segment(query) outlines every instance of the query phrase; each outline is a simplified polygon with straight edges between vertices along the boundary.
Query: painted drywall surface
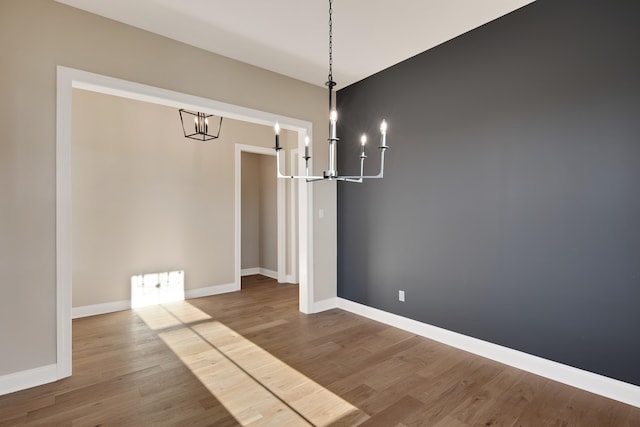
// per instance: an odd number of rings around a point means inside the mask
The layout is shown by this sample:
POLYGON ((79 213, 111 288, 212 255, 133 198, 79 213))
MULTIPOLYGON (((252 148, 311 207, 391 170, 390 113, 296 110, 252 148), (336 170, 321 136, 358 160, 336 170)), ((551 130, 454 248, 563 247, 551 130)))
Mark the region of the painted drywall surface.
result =
MULTIPOLYGON (((244 152, 242 158, 242 269, 262 268, 272 271, 277 271, 277 224, 276 220, 277 210, 277 181, 275 169, 275 156, 271 156, 244 152)), ((284 243, 288 246, 288 240, 284 243)))
MULTIPOLYGON (((315 203, 313 211, 313 218, 314 251, 318 251, 320 247, 334 248, 337 247, 337 210, 336 203, 332 204, 327 203, 321 204, 315 203)), ((315 301, 319 301, 330 298, 337 293, 337 256, 333 253, 328 253, 323 255, 315 253, 314 258, 318 257, 323 259, 322 263, 315 262, 312 264, 314 280, 323 285, 314 289, 315 301)), ((337 200, 336 191, 336 182, 332 181, 319 184, 314 184, 314 199, 327 200, 333 197, 337 200)), ((327 168, 321 168, 314 173, 322 174, 322 170, 327 168)), ((306 185, 302 181, 299 185, 306 185)), ((325 163, 319 163, 326 165, 326 160, 325 163)))
POLYGON ((260 224, 259 232, 260 236, 260 262, 259 267, 272 271, 278 271, 277 246, 277 192, 276 161, 275 156, 260 155, 258 160, 259 164, 259 177, 260 191, 259 196, 260 210, 260 214, 259 218, 260 224))
MULTIPOLYGON (((299 238, 298 233, 297 220, 298 212, 297 193, 299 184, 297 180, 285 180, 285 192, 289 195, 287 200, 292 204, 287 204, 287 208, 285 215, 287 224, 293 221, 292 227, 287 229, 287 240, 294 243, 287 245, 286 264, 287 274, 291 275, 290 280, 297 283, 298 279, 297 269, 298 261, 297 243, 299 238)), ((288 173, 292 175, 297 175, 297 163, 300 155, 295 149, 289 157, 288 166, 288 173)), ((307 185, 305 182, 300 184, 307 185)))
POLYGON ((241 221, 241 268, 246 269, 255 268, 260 266, 260 201, 259 196, 260 192, 259 181, 259 154, 244 152, 241 155, 241 221))
MULTIPOLYGON (((232 283, 234 279, 233 245, 234 203, 234 141, 250 141, 269 145, 273 130, 269 127, 224 118, 218 140, 203 142, 185 138, 178 111, 172 108, 75 89, 73 93, 72 165, 73 174, 72 213, 73 307, 128 300, 130 296, 130 279, 132 275, 179 270, 185 271, 185 290, 232 283)), ((270 178, 275 181, 275 171, 270 178)))
MULTIPOLYGON (((357 157, 357 137, 363 130, 374 136, 380 119, 386 117, 389 123, 387 167, 384 180, 358 186, 338 185, 338 296, 374 307, 640 386, 640 341, 636 339, 640 316, 640 95, 640 58, 638 52, 640 4, 630 1, 573 1, 539 0, 526 7, 338 92, 341 171, 355 167, 347 159, 357 157), (398 302, 398 290, 406 291, 406 303, 398 302)), ((370 149, 368 163, 376 164, 375 150, 370 149)))
MULTIPOLYGON (((55 321, 55 216, 56 66, 61 65, 136 82, 311 121, 314 125, 313 141, 326 141, 326 97, 323 89, 222 57, 48 0, 3 0, 0 4, 0 40, 16 42, 0 50, 0 92, 0 142, 0 271, 3 277, 3 297, 0 301, 0 338, 2 345, 0 376, 55 363, 56 346, 55 321), (17 319, 24 319, 20 328, 12 327, 17 319)), ((318 300, 333 296, 335 284, 335 232, 333 220, 312 224, 317 237, 314 242, 314 298, 318 300)), ((323 206, 328 216, 335 212, 335 192, 330 184, 314 194, 313 206, 323 206)), ((314 157, 321 164, 326 161, 326 152, 315 145, 314 157)))

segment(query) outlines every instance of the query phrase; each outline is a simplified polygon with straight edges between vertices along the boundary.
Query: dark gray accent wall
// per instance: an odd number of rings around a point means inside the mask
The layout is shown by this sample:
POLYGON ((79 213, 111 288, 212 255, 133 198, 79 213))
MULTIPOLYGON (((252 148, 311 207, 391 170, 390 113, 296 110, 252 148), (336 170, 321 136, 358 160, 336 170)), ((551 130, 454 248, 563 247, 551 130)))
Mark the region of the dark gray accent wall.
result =
MULTIPOLYGON (((359 134, 366 131, 373 140, 382 117, 389 121, 387 164, 384 180, 360 184, 338 183, 338 295, 343 298, 640 386, 640 3, 636 0, 540 0, 338 92, 339 126, 339 173, 356 173, 359 134), (406 291, 406 303, 398 302, 399 289, 406 291)), ((377 153, 369 147, 370 172, 377 172, 377 153)))

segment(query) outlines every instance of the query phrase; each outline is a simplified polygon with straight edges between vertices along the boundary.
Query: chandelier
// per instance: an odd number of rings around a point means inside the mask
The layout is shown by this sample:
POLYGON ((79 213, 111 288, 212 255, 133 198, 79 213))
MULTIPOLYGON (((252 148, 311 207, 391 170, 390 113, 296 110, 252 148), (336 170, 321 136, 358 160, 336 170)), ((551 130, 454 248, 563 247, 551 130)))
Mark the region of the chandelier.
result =
POLYGON ((194 139, 200 141, 207 141, 218 138, 221 130, 222 116, 220 116, 219 121, 212 119, 211 130, 209 124, 209 119, 215 116, 199 112, 194 112, 183 109, 180 109, 179 112, 184 135, 187 138, 194 139))
POLYGON ((336 169, 336 145, 339 140, 336 131, 337 117, 337 112, 333 107, 333 90, 337 83, 333 80, 332 67, 333 65, 332 44, 332 0, 329 0, 329 68, 328 81, 324 84, 328 87, 329 99, 329 132, 328 145, 329 151, 328 162, 328 166, 321 176, 317 176, 309 175, 309 161, 311 158, 309 154, 309 137, 305 136, 305 149, 303 158, 305 161, 305 175, 285 175, 281 173, 280 164, 280 154, 281 148, 279 138, 280 127, 278 123, 274 125, 277 178, 304 179, 308 182, 323 180, 330 180, 362 183, 363 179, 372 178, 383 178, 385 152, 389 148, 386 143, 387 124, 384 119, 380 126, 380 145, 378 148, 380 151, 380 168, 378 174, 366 176, 364 174, 364 162, 367 157, 366 150, 367 136, 363 134, 360 141, 360 175, 339 175, 336 169))

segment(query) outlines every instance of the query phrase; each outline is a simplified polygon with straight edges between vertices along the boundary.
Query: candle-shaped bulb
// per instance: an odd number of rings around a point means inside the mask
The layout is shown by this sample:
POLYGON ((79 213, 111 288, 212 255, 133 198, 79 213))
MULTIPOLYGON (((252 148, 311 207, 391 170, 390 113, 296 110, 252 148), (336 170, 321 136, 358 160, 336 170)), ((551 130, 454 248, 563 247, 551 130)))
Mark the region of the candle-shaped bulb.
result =
POLYGON ((337 111, 333 109, 330 113, 330 131, 329 138, 332 140, 337 140, 336 126, 337 118, 337 111))
POLYGON ((310 139, 309 141, 309 136, 305 136, 305 146, 308 147, 309 145, 310 139))
POLYGON ((387 147, 386 142, 386 138, 387 124, 385 120, 383 120, 380 127, 381 135, 381 147, 387 147))
POLYGON ((198 121, 197 117, 194 116, 194 120, 195 132, 198 133, 198 121))
POLYGON ((280 150, 280 144, 279 137, 280 127, 277 121, 274 127, 275 135, 275 147, 276 151, 280 150))
POLYGON ((361 159, 364 159, 366 156, 365 151, 365 147, 367 139, 366 135, 364 133, 361 138, 361 159))
POLYGON ((309 155, 309 136, 305 136, 305 147, 304 156, 305 160, 308 160, 310 156, 309 155))
POLYGON ((208 133, 208 118, 205 118, 205 130, 204 132, 205 134, 208 133))

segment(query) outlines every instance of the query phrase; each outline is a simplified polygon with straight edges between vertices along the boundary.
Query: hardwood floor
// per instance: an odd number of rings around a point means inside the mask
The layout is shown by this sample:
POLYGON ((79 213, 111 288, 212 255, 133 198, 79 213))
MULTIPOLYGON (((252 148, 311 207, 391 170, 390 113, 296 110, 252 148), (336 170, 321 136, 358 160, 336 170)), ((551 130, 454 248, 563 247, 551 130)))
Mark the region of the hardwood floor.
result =
POLYGON ((297 312, 297 286, 281 285, 259 275, 245 278, 241 292, 191 300, 159 307, 133 310, 73 320, 73 376, 65 380, 0 397, 0 426, 38 425, 45 426, 230 426, 241 425, 484 426, 640 426, 640 409, 578 390, 337 309, 309 316, 297 312))

